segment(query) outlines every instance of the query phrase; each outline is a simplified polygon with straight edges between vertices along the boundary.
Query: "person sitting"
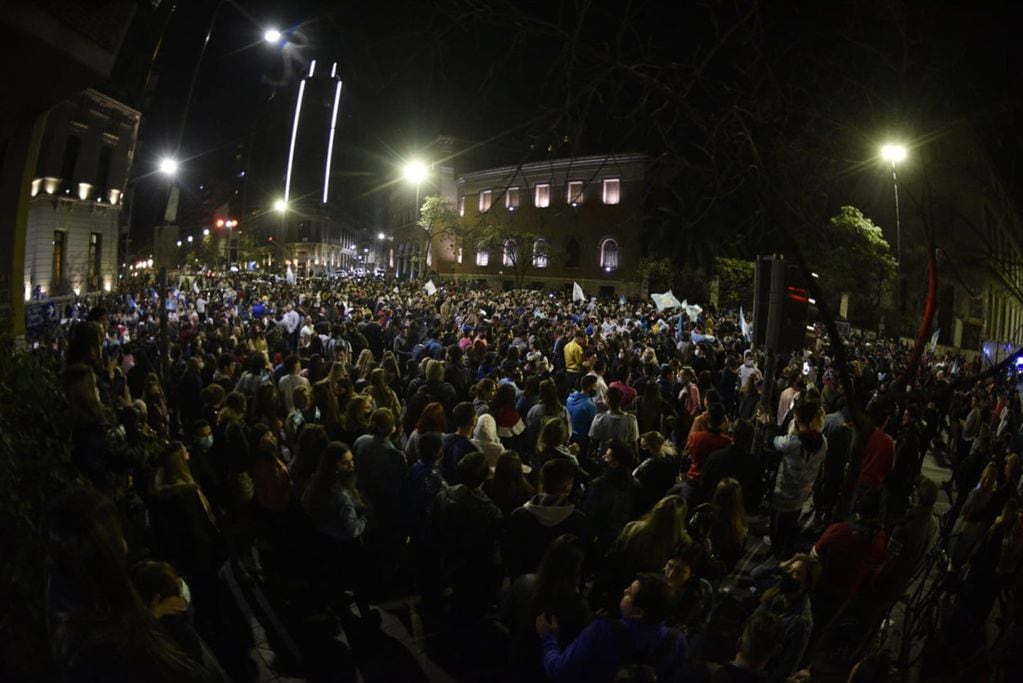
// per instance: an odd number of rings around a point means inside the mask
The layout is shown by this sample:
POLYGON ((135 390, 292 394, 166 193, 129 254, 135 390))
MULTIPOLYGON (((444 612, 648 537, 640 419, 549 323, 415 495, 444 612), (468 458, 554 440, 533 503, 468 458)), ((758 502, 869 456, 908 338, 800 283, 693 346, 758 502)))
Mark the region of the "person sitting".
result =
POLYGON ((781 620, 776 616, 768 612, 755 612, 746 622, 737 645, 734 659, 715 671, 711 678, 711 683, 753 683, 766 682, 768 678, 767 668, 770 661, 781 650, 784 632, 781 620))
POLYGON ((764 592, 756 613, 769 613, 778 617, 781 621, 784 634, 781 649, 771 660, 767 668, 769 680, 775 683, 783 683, 796 671, 805 653, 814 625, 812 605, 810 595, 819 583, 822 570, 820 561, 816 558, 800 552, 780 565, 780 580, 775 585, 764 592))
POLYGON ((510 575, 513 579, 534 569, 547 548, 554 539, 564 534, 574 534, 584 543, 584 548, 588 548, 591 541, 588 517, 569 501, 576 475, 576 467, 567 459, 556 459, 545 463, 540 474, 540 493, 511 513, 505 556, 510 575))
POLYGON ((666 578, 658 574, 641 574, 625 590, 620 602, 621 619, 596 619, 575 640, 563 650, 558 640, 559 624, 557 616, 543 613, 536 618, 536 629, 541 641, 544 669, 548 677, 556 683, 579 682, 613 682, 624 673, 633 672, 636 667, 650 667, 655 671, 657 680, 668 680, 685 666, 687 655, 687 643, 684 635, 665 626, 674 598, 674 589, 666 578))

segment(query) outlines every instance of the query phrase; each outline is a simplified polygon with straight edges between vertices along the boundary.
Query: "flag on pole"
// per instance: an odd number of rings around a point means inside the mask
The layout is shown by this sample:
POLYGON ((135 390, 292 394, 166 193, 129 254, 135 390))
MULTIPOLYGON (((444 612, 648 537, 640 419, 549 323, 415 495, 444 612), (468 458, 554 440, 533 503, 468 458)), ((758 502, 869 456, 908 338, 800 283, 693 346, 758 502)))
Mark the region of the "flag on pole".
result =
POLYGON ((938 328, 933 334, 931 338, 930 345, 930 351, 933 355, 935 353, 941 329, 942 328, 938 328))
POLYGON ((424 285, 424 289, 427 295, 431 295, 436 294, 437 288, 434 284, 431 279, 424 285))
POLYGON ((200 290, 198 282, 198 278, 196 277, 197 278, 193 278, 192 284, 192 288, 195 293, 198 294, 200 293, 200 290))
POLYGON ((577 302, 586 301, 585 295, 581 287, 577 282, 573 282, 573 291, 572 298, 573 302, 577 302))
POLYGON ((683 304, 674 295, 670 289, 668 292, 662 293, 652 293, 651 297, 657 308, 658 312, 668 309, 681 307, 683 304))
POLYGON ((745 318, 743 309, 740 304, 739 313, 739 319, 740 329, 743 336, 748 342, 751 338, 751 331, 750 327, 745 318))
POLYGON ((957 356, 954 361, 953 365, 950 371, 950 376, 953 376, 957 374, 959 361, 959 357, 957 356))
POLYGON ((288 265, 285 278, 287 283, 290 285, 296 285, 296 276, 290 265, 288 265))

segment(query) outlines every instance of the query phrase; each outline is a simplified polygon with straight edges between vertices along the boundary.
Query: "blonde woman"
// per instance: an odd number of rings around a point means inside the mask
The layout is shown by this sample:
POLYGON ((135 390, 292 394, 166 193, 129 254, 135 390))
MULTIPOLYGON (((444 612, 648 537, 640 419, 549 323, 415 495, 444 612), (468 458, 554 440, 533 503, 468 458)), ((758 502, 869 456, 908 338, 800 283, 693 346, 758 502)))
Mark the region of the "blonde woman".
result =
POLYGON ((401 415, 401 404, 396 393, 392 390, 388 384, 385 370, 378 367, 370 371, 369 378, 369 384, 363 392, 366 395, 371 397, 374 403, 377 408, 388 408, 396 416, 401 415))

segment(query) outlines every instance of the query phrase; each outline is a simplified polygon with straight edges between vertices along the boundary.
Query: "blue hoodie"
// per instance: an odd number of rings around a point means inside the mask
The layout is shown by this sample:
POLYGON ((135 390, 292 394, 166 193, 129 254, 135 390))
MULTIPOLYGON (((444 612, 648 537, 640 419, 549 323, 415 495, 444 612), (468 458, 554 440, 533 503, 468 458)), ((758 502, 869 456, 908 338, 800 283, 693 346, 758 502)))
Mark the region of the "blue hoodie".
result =
POLYGON ((571 418, 572 436, 588 437, 590 426, 597 412, 597 407, 593 398, 581 391, 575 390, 568 396, 566 406, 571 418))

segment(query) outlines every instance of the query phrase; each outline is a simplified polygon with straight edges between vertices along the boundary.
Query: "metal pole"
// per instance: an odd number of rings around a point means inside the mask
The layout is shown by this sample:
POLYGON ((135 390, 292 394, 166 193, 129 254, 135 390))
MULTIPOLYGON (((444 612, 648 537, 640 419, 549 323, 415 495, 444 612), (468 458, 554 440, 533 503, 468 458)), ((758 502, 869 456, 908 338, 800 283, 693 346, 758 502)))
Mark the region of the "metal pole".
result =
POLYGON ((897 265, 901 271, 901 225, 898 188, 895 159, 891 161, 892 170, 896 219, 897 235, 897 265))

